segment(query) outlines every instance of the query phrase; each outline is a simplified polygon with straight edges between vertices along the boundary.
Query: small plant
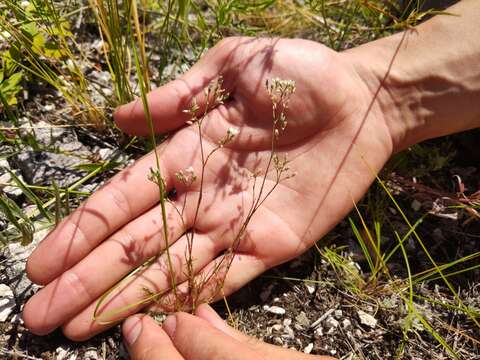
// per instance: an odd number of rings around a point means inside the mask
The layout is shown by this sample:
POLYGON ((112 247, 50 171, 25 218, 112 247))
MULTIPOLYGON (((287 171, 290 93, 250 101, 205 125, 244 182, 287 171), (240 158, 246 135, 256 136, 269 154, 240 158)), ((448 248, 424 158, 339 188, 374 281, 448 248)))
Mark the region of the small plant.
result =
MULTIPOLYGON (((199 216, 203 198, 205 173, 210 159, 214 156, 216 152, 229 145, 235 138, 239 131, 235 128, 228 128, 225 135, 219 139, 215 147, 207 153, 203 143, 203 123, 210 110, 224 103, 228 96, 223 87, 223 79, 219 78, 211 82, 204 92, 206 103, 204 108, 201 112, 195 100, 185 112, 190 116, 189 124, 196 128, 198 134, 200 165, 200 173, 196 174, 193 166, 178 170, 174 176, 187 188, 194 186, 198 186, 198 193, 194 213, 193 223, 190 229, 186 231, 187 244, 185 251, 185 275, 188 285, 185 289, 180 290, 176 281, 177 275, 173 267, 169 250, 166 215, 163 219, 164 236, 166 243, 165 252, 155 257, 165 256, 168 276, 171 282, 170 289, 159 292, 155 292, 145 288, 146 297, 140 301, 124 308, 111 311, 107 314, 102 314, 99 310, 102 304, 114 289, 109 290, 98 302, 94 316, 96 320, 105 321, 105 317, 117 316, 128 309, 152 302, 159 304, 168 311, 189 310, 194 311, 199 304, 210 301, 222 294, 223 284, 236 252, 245 236, 249 223, 258 209, 281 182, 294 176, 290 171, 287 156, 277 154, 276 150, 278 141, 288 125, 286 114, 290 99, 295 91, 295 83, 290 80, 284 80, 276 78, 268 80, 265 85, 272 102, 272 112, 271 145, 270 152, 265 169, 256 171, 250 175, 249 184, 252 195, 252 201, 242 219, 238 230, 231 240, 230 245, 223 255, 218 259, 213 267, 199 275, 195 274, 193 251, 196 223, 199 216), (267 186, 267 177, 273 177, 273 185, 267 186)), ((161 192, 160 200, 161 204, 169 201, 165 189, 165 182, 161 175, 159 167, 151 170, 150 179, 158 185, 161 192)), ((177 212, 182 215, 185 211, 185 201, 180 209, 171 202, 177 212)), ((153 260, 149 259, 142 267, 150 264, 153 260)))

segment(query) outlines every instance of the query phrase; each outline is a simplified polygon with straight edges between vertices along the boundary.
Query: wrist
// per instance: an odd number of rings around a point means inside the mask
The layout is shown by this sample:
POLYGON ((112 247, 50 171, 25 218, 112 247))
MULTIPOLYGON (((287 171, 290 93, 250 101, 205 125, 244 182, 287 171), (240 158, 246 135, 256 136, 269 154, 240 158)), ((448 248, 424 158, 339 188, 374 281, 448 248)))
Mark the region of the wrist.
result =
POLYGON ((480 57, 480 32, 474 24, 476 16, 480 15, 480 6, 473 1, 465 1, 458 6, 451 8, 451 12, 459 12, 461 16, 438 16, 415 29, 373 42, 345 52, 345 56, 349 57, 360 77, 370 90, 390 132, 394 153, 423 140, 474 128, 480 126, 480 69, 477 62, 480 57))

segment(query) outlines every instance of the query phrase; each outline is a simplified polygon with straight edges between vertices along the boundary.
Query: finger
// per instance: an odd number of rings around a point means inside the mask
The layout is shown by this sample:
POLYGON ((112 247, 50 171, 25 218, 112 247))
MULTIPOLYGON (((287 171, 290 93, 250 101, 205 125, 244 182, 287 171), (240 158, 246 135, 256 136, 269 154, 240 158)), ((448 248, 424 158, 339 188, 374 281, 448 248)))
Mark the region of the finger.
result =
MULTIPOLYGON (((64 334, 72 340, 81 341, 91 337, 113 326, 115 321, 123 319, 139 311, 153 301, 161 304, 164 300, 162 296, 172 285, 172 274, 167 255, 164 254, 146 270, 133 277, 131 281, 121 286, 109 296, 97 309, 98 299, 92 302, 86 309, 69 321, 63 327, 64 334), (97 321, 93 320, 96 313, 97 321)), ((191 256, 192 262, 192 272, 196 273, 207 264, 225 248, 226 244, 212 240, 209 236, 202 234, 195 234, 191 256)), ((187 236, 185 235, 169 248, 169 252, 176 284, 180 284, 188 278, 187 257, 187 236)), ((168 306, 174 306, 171 302, 168 306)))
POLYGON ((132 360, 182 360, 184 359, 175 348, 173 343, 169 337, 165 332, 154 320, 147 316, 132 316, 125 321, 122 327, 122 331, 130 356, 132 360))
POLYGON ((231 337, 207 323, 206 321, 198 317, 184 313, 177 313, 168 317, 163 324, 163 328, 172 341, 175 347, 185 359, 205 360, 218 359, 241 360, 250 359, 254 360, 261 359, 258 353, 247 347, 239 341, 231 337))
MULTIPOLYGON (((237 56, 244 53, 244 47, 253 39, 245 38, 229 38, 223 40, 213 48, 195 65, 183 76, 149 93, 147 97, 147 101, 152 118, 155 133, 168 131, 183 126, 190 116, 183 111, 190 108, 194 99, 199 107, 199 113, 204 112, 211 99, 205 96, 204 91, 212 81, 222 76, 224 80, 223 85, 224 90, 229 94, 233 91, 236 73, 239 62, 237 56)), ((150 131, 145 115, 142 101, 138 99, 130 103, 119 107, 114 115, 117 126, 127 133, 134 135, 148 135, 150 131)))
MULTIPOLYGON (((50 282, 90 253, 96 246, 122 226, 154 206, 159 200, 158 186, 148 179, 151 169, 156 167, 154 152, 146 156, 118 174, 100 190, 95 193, 76 210, 58 225, 40 244, 28 259, 26 270, 29 278, 35 283, 44 285, 50 282)), ((188 131, 180 133, 169 141, 161 145, 158 150, 161 158, 160 169, 165 181, 167 192, 171 189, 175 179, 173 175, 177 170, 188 167, 193 153, 197 149, 184 145, 195 143, 194 134, 188 131), (181 150, 183 157, 177 156, 181 150)))
MULTIPOLYGON (((82 310, 119 280, 148 259, 160 253, 166 246, 163 232, 162 213, 161 205, 159 205, 125 226, 92 251, 90 255, 43 288, 28 301, 24 309, 24 319, 27 327, 36 334, 42 335, 50 332, 82 310)), ((185 230, 189 223, 189 213, 184 214, 184 220, 176 210, 172 203, 166 203, 168 226, 169 243, 175 242, 185 230)))

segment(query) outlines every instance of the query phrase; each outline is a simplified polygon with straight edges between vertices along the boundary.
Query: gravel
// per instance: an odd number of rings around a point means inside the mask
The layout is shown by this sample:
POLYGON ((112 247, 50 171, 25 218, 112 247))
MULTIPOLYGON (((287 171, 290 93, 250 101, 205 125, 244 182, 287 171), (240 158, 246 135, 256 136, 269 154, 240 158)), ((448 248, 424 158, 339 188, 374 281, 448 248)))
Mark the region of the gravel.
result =
POLYGON ((13 292, 10 287, 4 284, 0 284, 0 322, 5 322, 16 306, 16 304, 13 292))

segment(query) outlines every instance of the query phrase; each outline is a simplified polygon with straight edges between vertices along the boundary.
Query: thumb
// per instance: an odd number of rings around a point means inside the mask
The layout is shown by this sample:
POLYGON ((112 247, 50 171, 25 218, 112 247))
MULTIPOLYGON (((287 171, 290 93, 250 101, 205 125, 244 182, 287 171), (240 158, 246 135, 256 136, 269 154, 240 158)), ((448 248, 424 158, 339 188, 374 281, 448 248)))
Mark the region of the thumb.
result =
POLYGON ((176 349, 169 337, 157 323, 153 319, 148 316, 132 316, 125 321, 122 327, 122 331, 130 356, 132 360, 158 360, 162 359, 177 360, 182 360, 184 359, 176 349))
POLYGON ((247 345, 230 336, 218 329, 212 326, 206 321, 198 317, 184 313, 177 313, 168 317, 162 327, 169 336, 175 347, 185 360, 209 360, 218 359, 241 360, 258 360, 262 358, 259 354, 253 350, 247 345))
MULTIPOLYGON (((234 66, 236 62, 234 58, 238 47, 246 39, 240 38, 226 38, 206 53, 204 57, 185 74, 178 79, 170 82, 154 90, 147 95, 147 100, 152 119, 154 130, 157 133, 173 130, 183 126, 190 116, 183 111, 190 107, 194 99, 199 107, 199 112, 204 111, 208 101, 203 91, 213 81, 221 75, 224 79, 223 87, 226 92, 230 92, 235 74, 234 66)), ((117 126, 124 131, 132 135, 148 135, 150 131, 145 115, 143 104, 140 98, 130 103, 121 106, 115 111, 114 118, 117 126)))

